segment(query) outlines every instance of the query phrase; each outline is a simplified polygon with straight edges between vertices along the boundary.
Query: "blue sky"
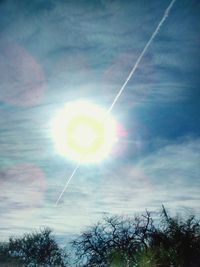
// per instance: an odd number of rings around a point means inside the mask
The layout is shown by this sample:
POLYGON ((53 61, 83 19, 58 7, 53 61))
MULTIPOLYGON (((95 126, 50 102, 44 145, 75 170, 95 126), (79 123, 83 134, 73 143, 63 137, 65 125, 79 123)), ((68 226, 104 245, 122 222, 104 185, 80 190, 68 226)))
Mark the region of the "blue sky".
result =
POLYGON ((58 206, 54 207, 55 202, 66 180, 76 165, 56 153, 50 133, 50 121, 67 102, 84 98, 108 109, 148 40, 158 24, 170 2, 166 0, 98 1, 21 1, 0 1, 0 160, 0 211, 1 215, 0 232, 1 239, 6 239, 9 235, 16 234, 46 225, 52 227, 58 236, 71 236, 78 233, 88 225, 95 222, 104 214, 132 214, 148 209, 156 212, 163 204, 175 212, 192 212, 199 215, 200 171, 200 95, 199 91, 200 77, 199 68, 200 56, 199 52, 200 36, 200 2, 196 0, 176 0, 169 16, 143 58, 136 71, 112 112, 127 133, 119 139, 116 155, 97 165, 87 165, 80 168, 58 206))

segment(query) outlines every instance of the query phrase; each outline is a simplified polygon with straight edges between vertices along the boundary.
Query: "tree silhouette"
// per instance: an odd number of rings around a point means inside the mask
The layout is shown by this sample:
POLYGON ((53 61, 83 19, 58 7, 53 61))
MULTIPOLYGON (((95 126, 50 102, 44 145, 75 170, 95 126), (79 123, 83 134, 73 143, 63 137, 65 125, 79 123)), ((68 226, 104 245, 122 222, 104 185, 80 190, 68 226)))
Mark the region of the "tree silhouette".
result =
POLYGON ((155 229, 151 234, 150 244, 149 245, 154 252, 154 256, 157 260, 158 266, 162 266, 187 267, 196 267, 200 266, 200 223, 196 220, 194 216, 190 216, 190 217, 184 220, 179 216, 174 217, 170 217, 167 213, 164 207, 161 214, 161 221, 160 226, 155 229))
POLYGON ((68 257, 64 250, 59 247, 49 228, 45 228, 39 231, 25 234, 21 237, 10 237, 9 242, 0 242, 0 267, 63 267, 67 266, 86 267, 200 267, 200 222, 193 216, 184 219, 179 216, 171 217, 163 206, 159 216, 154 221, 151 213, 147 212, 139 216, 131 217, 117 216, 105 217, 95 225, 91 226, 81 234, 71 243, 74 254, 74 265, 67 264, 68 257))
POLYGON ((63 267, 67 266, 66 263, 67 256, 65 252, 60 248, 52 235, 51 229, 47 228, 40 230, 42 231, 25 234, 21 237, 15 238, 17 237, 10 237, 8 242, 1 250, 4 255, 4 259, 7 255, 8 261, 16 261, 21 266, 31 267, 36 266, 42 266, 63 267))
POLYGON ((160 222, 157 218, 155 224, 149 211, 140 216, 132 218, 116 216, 114 217, 107 217, 84 232, 76 239, 72 243, 75 253, 76 260, 75 261, 76 266, 87 267, 200 267, 200 224, 193 215, 186 219, 182 219, 178 216, 174 217, 169 216, 164 207, 160 213, 160 222))
POLYGON ((114 217, 106 217, 100 222, 85 232, 72 242, 72 246, 73 246, 75 250, 76 260, 76 264, 79 264, 81 266, 89 266, 93 267, 98 266, 104 267, 105 266, 111 266, 117 264, 119 264, 115 266, 129 266, 126 264, 132 263, 136 263, 136 255, 140 252, 145 250, 148 246, 147 239, 150 231, 152 231, 153 226, 151 217, 149 212, 145 212, 147 213, 140 217, 136 217, 132 219, 125 217, 116 216, 114 217))
POLYGON ((0 266, 3 267, 22 267, 23 265, 22 261, 18 258, 10 255, 9 252, 9 244, 6 242, 1 242, 0 245, 0 266))

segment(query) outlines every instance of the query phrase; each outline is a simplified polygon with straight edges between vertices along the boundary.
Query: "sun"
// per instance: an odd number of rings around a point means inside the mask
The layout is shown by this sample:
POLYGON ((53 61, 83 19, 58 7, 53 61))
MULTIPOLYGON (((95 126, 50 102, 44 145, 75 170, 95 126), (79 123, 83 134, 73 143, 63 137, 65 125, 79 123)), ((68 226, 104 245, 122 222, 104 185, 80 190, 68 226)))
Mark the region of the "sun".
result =
POLYGON ((96 104, 85 101, 73 101, 66 104, 56 115, 52 121, 52 135, 55 142, 55 146, 57 151, 62 155, 71 160, 76 161, 82 163, 93 163, 102 161, 110 155, 112 148, 114 144, 117 140, 117 123, 115 119, 104 109, 96 104))

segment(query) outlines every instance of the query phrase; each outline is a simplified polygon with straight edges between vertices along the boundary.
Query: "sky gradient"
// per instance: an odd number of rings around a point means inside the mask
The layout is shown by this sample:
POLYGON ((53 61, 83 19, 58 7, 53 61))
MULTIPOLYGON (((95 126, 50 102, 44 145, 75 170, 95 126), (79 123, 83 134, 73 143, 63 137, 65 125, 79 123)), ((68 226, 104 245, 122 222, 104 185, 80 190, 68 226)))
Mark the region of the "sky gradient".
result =
POLYGON ((56 153, 51 134, 50 123, 55 114, 69 101, 84 99, 108 108, 130 72, 138 57, 154 31, 170 1, 121 0, 61 1, 46 0, 24 1, 0 0, 0 211, 1 215, 0 230, 0 238, 4 241, 9 235, 17 234, 46 225, 53 228, 59 237, 73 236, 92 223, 96 222, 103 214, 133 214, 146 210, 157 211, 163 205, 175 212, 200 214, 200 181, 199 177, 200 171, 200 70, 199 66, 200 58, 200 2, 196 0, 177 0, 164 24, 141 61, 135 73, 112 111, 121 126, 120 137, 111 157, 96 165, 81 166, 57 207, 53 206, 63 188, 66 179, 74 169, 75 164, 56 153))

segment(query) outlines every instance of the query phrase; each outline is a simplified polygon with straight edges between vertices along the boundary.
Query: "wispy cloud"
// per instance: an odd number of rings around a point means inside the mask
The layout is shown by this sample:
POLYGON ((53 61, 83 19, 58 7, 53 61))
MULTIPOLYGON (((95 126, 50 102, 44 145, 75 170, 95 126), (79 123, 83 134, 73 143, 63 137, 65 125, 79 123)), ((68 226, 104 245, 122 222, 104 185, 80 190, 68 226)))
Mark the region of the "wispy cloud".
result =
POLYGON ((163 202, 172 207, 172 210, 176 205, 177 209, 181 206, 190 207, 195 207, 199 213, 198 201, 199 199, 199 174, 200 170, 199 166, 200 146, 200 139, 192 139, 188 138, 190 139, 182 140, 178 143, 174 142, 163 147, 151 155, 143 159, 139 164, 140 167, 153 183, 155 191, 154 200, 157 200, 157 204, 163 202))
POLYGON ((43 172, 40 168, 32 164, 18 164, 18 165, 2 169, 0 175, 0 186, 1 190, 0 195, 0 205, 1 219, 1 223, 11 229, 12 229, 27 225, 34 227, 28 224, 31 218, 35 211, 41 203, 46 186, 45 174, 43 172))
POLYGON ((68 228, 74 233, 79 231, 92 222, 94 222, 104 214, 131 214, 144 211, 146 208, 153 211, 157 211, 163 204, 170 208, 172 212, 185 212, 189 211, 194 213, 199 214, 199 181, 198 177, 199 173, 200 139, 181 140, 174 144, 167 143, 158 150, 144 157, 139 161, 120 165, 102 167, 101 171, 89 169, 86 173, 86 170, 80 170, 68 190, 63 196, 61 203, 55 211, 50 208, 54 203, 61 186, 52 187, 52 190, 47 193, 47 202, 49 205, 44 213, 45 221, 56 228, 57 231, 66 232, 68 228))
POLYGON ((154 210, 160 208, 161 202, 176 210, 194 208, 194 212, 199 213, 199 158, 200 154, 199 125, 199 15, 199 0, 177 1, 172 13, 161 30, 136 71, 134 79, 130 80, 126 91, 113 111, 127 128, 128 136, 122 140, 120 144, 125 143, 123 153, 97 166, 83 166, 77 173, 58 207, 53 207, 65 180, 74 168, 73 164, 55 153, 49 127, 51 118, 68 101, 80 98, 88 98, 108 108, 162 16, 164 10, 170 1, 103 1, 34 1, 30 3, 11 1, 0 2, 0 25, 1 29, 0 40, 0 76, 1 80, 0 91, 0 123, 1 127, 0 136, 1 147, 0 152, 1 221, 4 226, 2 232, 5 236, 30 228, 48 224, 59 234, 73 234, 95 221, 104 213, 133 213, 148 208, 154 210))

